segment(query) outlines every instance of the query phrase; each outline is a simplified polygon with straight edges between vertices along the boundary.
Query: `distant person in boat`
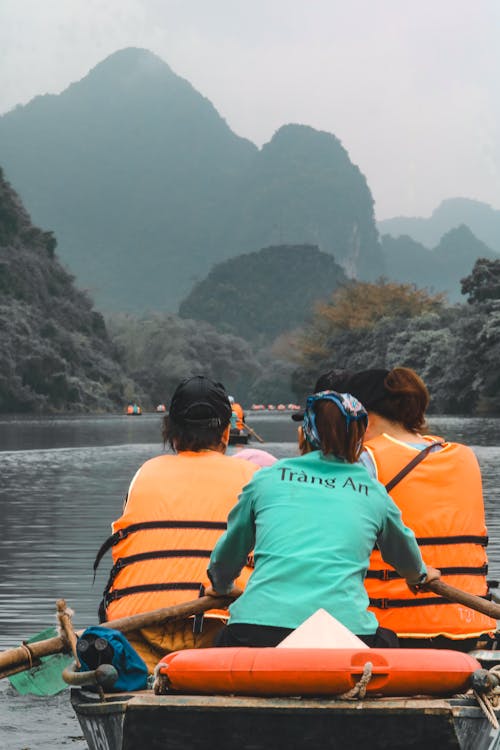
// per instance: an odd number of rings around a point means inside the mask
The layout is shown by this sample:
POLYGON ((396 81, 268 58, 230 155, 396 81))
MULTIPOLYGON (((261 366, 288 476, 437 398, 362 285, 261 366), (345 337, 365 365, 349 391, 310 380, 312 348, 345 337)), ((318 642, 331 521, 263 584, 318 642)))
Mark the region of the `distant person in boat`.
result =
MULTIPOLYGON (((168 414, 164 417, 163 436, 176 455, 161 455, 146 462, 137 472, 130 485, 123 513, 112 525, 113 534, 100 549, 96 562, 111 548, 114 563, 100 610, 101 621, 137 614, 195 599, 209 582, 206 576, 207 563, 215 543, 226 527, 226 519, 243 486, 247 484, 259 467, 248 461, 224 456, 229 438, 231 408, 227 395, 222 385, 202 376, 195 376, 182 381, 173 395, 168 414)), ((152 671, 161 656, 173 650, 211 645, 216 632, 221 628, 225 613, 211 612, 205 616, 201 630, 199 620, 190 619, 129 634, 127 637, 152 671)))
POLYGON ((246 487, 229 515, 227 531, 218 542, 211 556, 208 572, 213 588, 206 591, 212 595, 231 592, 250 551, 254 551, 255 570, 244 592, 230 607, 229 624, 216 639, 216 646, 275 646, 317 610, 323 608, 370 646, 384 647, 397 646, 397 638, 392 631, 379 627, 376 617, 368 609, 368 598, 364 585, 364 578, 372 549, 378 543, 385 559, 395 567, 410 586, 420 586, 439 576, 439 571, 425 567, 413 532, 402 524, 400 511, 383 488, 358 461, 367 422, 366 412, 358 401, 348 394, 326 391, 308 397, 303 425, 299 428, 301 457, 281 459, 271 467, 260 470, 246 487))
MULTIPOLYGON (((415 533, 425 562, 442 570, 444 582, 478 596, 488 595, 486 545, 487 541, 480 469, 473 451, 464 445, 448 442, 440 437, 426 434, 425 414, 429 401, 429 394, 423 380, 411 368, 397 367, 391 370, 373 369, 359 372, 349 377, 349 389, 366 407, 369 419, 364 443, 374 476, 387 487, 392 498, 401 510, 403 520, 415 533), (406 467, 407 473, 391 489, 389 483, 406 467), (412 467, 410 461, 419 458, 423 459, 412 467)), ((453 648, 466 651, 472 649, 481 636, 496 629, 496 621, 480 613, 442 599, 431 593, 416 600, 408 591, 403 580, 383 562, 378 550, 372 553, 366 584, 373 611, 381 624, 398 632, 402 646, 453 648)))
POLYGON ((234 396, 229 396, 229 401, 231 405, 232 412, 231 421, 231 425, 232 429, 243 430, 245 425, 245 417, 243 409, 241 405, 235 401, 234 396))

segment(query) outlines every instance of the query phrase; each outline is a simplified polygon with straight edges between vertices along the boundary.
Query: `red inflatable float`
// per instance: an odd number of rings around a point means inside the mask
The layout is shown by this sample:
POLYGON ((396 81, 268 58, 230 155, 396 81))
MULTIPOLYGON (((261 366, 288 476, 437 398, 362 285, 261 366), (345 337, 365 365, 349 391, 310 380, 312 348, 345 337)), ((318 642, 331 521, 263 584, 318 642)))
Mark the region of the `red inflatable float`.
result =
POLYGON ((433 695, 448 695, 468 690, 471 674, 482 667, 478 661, 467 654, 449 650, 411 649, 346 649, 208 648, 173 652, 162 659, 159 665, 160 673, 168 678, 169 688, 181 692, 200 693, 289 696, 294 695, 334 695, 343 693, 353 688, 361 678, 366 663, 371 662, 371 678, 367 687, 367 694, 381 694, 386 696, 433 695))

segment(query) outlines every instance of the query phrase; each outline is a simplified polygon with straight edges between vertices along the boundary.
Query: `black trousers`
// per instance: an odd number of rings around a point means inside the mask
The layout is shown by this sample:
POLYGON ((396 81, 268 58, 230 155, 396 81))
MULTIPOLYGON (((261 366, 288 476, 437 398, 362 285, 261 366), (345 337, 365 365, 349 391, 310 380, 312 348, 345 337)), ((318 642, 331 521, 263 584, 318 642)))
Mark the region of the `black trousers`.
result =
MULTIPOLYGON (((294 629, 271 626, 238 623, 228 625, 219 632, 215 639, 214 646, 219 647, 234 647, 238 646, 253 647, 275 647, 287 636, 292 633, 294 629)), ((374 635, 358 635, 358 637, 371 648, 399 648, 399 643, 396 633, 389 629, 379 627, 374 635)))
POLYGON ((478 639, 477 637, 461 639, 451 639, 441 635, 439 636, 424 638, 406 638, 400 637, 399 642, 401 648, 412 648, 447 649, 464 652, 467 652, 477 648, 478 639))

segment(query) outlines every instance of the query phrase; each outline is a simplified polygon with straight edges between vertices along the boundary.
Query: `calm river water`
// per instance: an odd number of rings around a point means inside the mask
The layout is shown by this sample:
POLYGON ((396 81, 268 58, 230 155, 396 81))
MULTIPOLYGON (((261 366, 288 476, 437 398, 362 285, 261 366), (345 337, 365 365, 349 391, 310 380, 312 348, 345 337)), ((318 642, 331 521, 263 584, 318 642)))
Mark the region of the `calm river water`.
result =
MULTIPOLYGON (((155 414, 136 417, 0 418, 0 459, 1 471, 0 498, 1 539, 0 544, 0 649, 18 645, 20 641, 53 624, 56 599, 64 597, 75 611, 75 625, 80 628, 97 622, 97 608, 110 564, 108 557, 103 560, 96 582, 92 585, 92 565, 97 549, 109 533, 112 520, 119 516, 128 485, 137 468, 146 460, 162 452, 160 417, 155 414)), ((79 726, 70 709, 66 692, 50 699, 18 696, 5 680, 0 683, 0 750, 52 750, 56 748, 86 749, 79 726)), ((440 418, 431 419, 432 432, 472 446, 477 454, 483 474, 487 520, 490 534, 490 578, 500 579, 500 419, 440 418)), ((251 414, 248 422, 266 441, 265 448, 278 457, 296 454, 296 424, 285 414, 251 414)))

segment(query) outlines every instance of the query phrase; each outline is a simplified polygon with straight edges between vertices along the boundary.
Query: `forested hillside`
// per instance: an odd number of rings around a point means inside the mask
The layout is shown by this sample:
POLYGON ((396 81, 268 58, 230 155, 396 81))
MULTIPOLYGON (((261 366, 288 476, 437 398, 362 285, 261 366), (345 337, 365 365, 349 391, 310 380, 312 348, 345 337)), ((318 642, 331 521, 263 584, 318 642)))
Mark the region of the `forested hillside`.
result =
POLYGON ((190 375, 203 374, 224 383, 229 392, 233 392, 246 401, 249 397, 253 382, 261 375, 261 366, 250 346, 242 339, 232 335, 222 334, 207 323, 191 320, 185 320, 170 314, 154 314, 139 318, 131 315, 115 314, 108 317, 108 327, 125 369, 147 394, 152 404, 168 402, 180 380, 190 375))
POLYGON ((267 248, 231 259, 215 266, 204 280, 198 283, 180 306, 180 316, 208 321, 221 331, 230 332, 258 344, 270 343, 279 335, 302 325, 312 314, 315 303, 328 298, 337 287, 347 281, 345 274, 333 257, 312 246, 284 246, 267 248))
POLYGON ((332 368, 359 370, 376 367, 410 366, 423 377, 431 393, 431 411, 437 413, 500 415, 500 260, 478 259, 471 273, 462 280, 462 293, 467 296, 467 302, 449 307, 439 295, 431 295, 408 284, 354 284, 349 288, 340 289, 327 304, 320 308, 311 322, 296 339, 297 365, 293 375, 294 390, 299 398, 310 390, 318 374, 332 368))
POLYGON ((0 169, 0 350, 0 411, 95 411, 122 408, 124 399, 133 391, 133 384, 127 380, 112 353, 113 348, 107 334, 102 316, 94 310, 87 296, 74 286, 72 277, 62 268, 55 254, 56 242, 54 235, 33 226, 19 199, 4 178, 0 169))
POLYGON ((234 134, 212 104, 152 53, 138 49, 124 49, 101 62, 87 76, 58 95, 40 96, 0 117, 0 150, 6 175, 20 195, 37 225, 55 230, 61 258, 75 275, 79 286, 88 289, 100 309, 108 311, 175 311, 195 282, 205 277, 215 263, 274 244, 313 244, 334 255, 352 277, 372 278, 383 271, 373 212, 373 200, 365 179, 335 136, 298 125, 286 125, 261 149, 234 134))

